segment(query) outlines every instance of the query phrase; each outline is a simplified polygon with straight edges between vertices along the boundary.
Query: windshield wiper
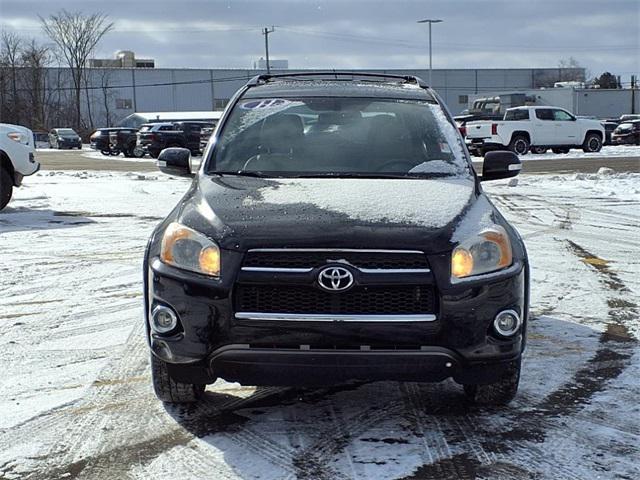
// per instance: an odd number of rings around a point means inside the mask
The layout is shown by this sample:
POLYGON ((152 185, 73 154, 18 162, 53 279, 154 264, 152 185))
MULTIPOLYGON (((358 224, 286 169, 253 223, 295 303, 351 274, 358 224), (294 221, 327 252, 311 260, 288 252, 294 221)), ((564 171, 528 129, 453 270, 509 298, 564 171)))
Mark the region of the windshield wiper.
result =
POLYGON ((419 172, 395 173, 374 173, 376 172, 366 173, 338 172, 327 172, 321 173, 305 174, 296 175, 296 178, 321 178, 325 177, 334 178, 351 178, 380 179, 404 179, 427 178, 450 176, 450 174, 441 173, 419 172))
POLYGON ((259 171, 245 171, 239 170, 241 171, 216 171, 210 172, 211 174, 225 176, 223 175, 234 176, 241 176, 252 177, 265 178, 269 176, 259 171))

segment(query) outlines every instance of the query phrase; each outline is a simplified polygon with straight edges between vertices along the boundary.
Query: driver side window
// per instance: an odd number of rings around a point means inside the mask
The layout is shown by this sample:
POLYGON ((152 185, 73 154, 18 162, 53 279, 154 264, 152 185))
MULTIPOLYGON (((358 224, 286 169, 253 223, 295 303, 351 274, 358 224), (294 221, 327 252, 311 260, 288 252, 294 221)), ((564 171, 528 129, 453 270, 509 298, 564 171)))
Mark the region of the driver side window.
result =
POLYGON ((566 112, 562 110, 553 110, 554 120, 557 121, 572 121, 573 117, 569 114, 566 112))

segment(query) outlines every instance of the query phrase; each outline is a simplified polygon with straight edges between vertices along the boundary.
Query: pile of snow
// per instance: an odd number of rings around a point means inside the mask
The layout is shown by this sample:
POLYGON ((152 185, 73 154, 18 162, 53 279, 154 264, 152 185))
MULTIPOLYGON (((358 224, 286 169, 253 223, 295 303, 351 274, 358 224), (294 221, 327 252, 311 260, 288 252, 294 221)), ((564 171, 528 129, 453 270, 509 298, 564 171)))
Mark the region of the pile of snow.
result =
POLYGON ((520 157, 521 161, 534 160, 544 160, 569 158, 610 157, 640 157, 640 146, 628 145, 606 145, 608 146, 603 146, 600 152, 586 153, 581 150, 583 149, 572 149, 566 154, 555 154, 549 149, 547 153, 543 154, 535 154, 529 153, 520 157))

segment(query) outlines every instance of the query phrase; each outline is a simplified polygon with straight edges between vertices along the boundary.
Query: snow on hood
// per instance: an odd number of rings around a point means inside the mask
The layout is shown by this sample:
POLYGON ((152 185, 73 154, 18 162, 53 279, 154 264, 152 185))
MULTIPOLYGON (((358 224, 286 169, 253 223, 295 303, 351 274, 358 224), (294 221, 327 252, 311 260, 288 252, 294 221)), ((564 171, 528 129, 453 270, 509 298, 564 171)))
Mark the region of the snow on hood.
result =
POLYGON ((289 205, 297 203, 310 204, 320 209, 346 215, 355 220, 370 222, 386 222, 437 228, 443 227, 459 215, 469 202, 474 192, 474 184, 471 179, 463 178, 415 179, 343 179, 279 179, 275 184, 258 189, 257 196, 244 198, 243 206, 250 208, 262 204, 289 205))

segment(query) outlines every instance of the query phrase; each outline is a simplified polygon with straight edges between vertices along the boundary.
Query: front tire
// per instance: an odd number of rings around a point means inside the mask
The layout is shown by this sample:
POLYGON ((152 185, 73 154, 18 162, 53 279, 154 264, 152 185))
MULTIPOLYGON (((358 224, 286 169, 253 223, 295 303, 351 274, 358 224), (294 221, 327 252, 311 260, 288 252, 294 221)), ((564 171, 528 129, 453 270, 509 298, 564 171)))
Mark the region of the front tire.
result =
POLYGON ((5 167, 0 166, 0 210, 4 209, 7 205, 12 197, 13 185, 13 180, 11 176, 5 167))
POLYGON ((518 390, 521 368, 521 358, 510 363, 507 369, 498 381, 490 384, 480 385, 463 385, 464 391, 467 397, 473 402, 480 405, 486 405, 503 406, 508 404, 515 396, 518 390))
POLYGON ((515 135, 512 139, 508 147, 512 152, 520 156, 527 154, 530 148, 530 142, 525 136, 521 135, 515 135))
POLYGON ((602 140, 601 136, 596 133, 588 133, 586 137, 582 146, 583 151, 586 153, 592 153, 599 152, 602 147, 602 140))
POLYGON ((532 146, 531 149, 531 153, 536 154, 543 154, 547 152, 547 148, 543 147, 536 146, 532 146))
POLYGON ((552 151, 553 153, 558 154, 568 154, 570 150, 569 148, 553 148, 552 151))
POLYGON ((166 362, 159 359, 151 353, 151 371, 153 388, 157 398, 164 402, 171 403, 193 403, 198 401, 204 392, 206 385, 192 384, 178 382, 172 379, 169 374, 166 362))

